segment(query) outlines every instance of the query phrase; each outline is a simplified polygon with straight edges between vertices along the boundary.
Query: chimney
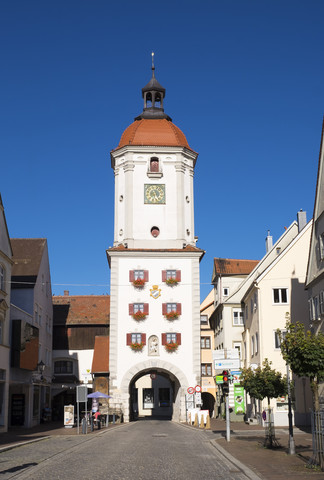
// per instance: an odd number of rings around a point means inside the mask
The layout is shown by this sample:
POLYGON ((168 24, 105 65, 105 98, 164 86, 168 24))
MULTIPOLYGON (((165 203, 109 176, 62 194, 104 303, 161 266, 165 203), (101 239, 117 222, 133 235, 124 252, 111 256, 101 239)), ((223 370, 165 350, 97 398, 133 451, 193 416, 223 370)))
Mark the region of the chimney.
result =
POLYGON ((69 296, 69 290, 64 290, 64 296, 69 296))
POLYGON ((306 212, 301 209, 299 212, 297 212, 298 231, 299 232, 306 226, 307 222, 307 217, 306 212))
POLYGON ((270 234, 270 230, 268 230, 268 234, 265 240, 266 240, 266 253, 267 253, 272 249, 273 245, 273 238, 270 234))

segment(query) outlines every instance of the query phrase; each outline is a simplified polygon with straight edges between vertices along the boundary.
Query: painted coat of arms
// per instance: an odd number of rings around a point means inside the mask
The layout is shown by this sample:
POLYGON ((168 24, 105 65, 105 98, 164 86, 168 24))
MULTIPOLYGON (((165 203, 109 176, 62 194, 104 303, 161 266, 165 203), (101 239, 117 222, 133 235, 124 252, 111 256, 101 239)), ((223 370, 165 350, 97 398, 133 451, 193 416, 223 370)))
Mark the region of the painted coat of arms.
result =
POLYGON ((151 296, 155 299, 157 299, 161 294, 161 289, 158 288, 158 285, 153 285, 151 289, 150 290, 150 296, 151 296))

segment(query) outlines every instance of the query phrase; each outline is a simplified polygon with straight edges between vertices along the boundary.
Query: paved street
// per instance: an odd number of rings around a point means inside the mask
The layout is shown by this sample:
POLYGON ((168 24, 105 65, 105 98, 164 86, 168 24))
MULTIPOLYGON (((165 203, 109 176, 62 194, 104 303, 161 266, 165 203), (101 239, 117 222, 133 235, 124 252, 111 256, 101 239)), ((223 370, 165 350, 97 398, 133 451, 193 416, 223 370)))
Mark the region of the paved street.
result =
POLYGON ((141 421, 106 431, 96 436, 82 435, 71 437, 64 436, 51 438, 0 453, 0 480, 14 479, 31 479, 35 480, 47 478, 54 480, 59 479, 95 479, 123 480, 134 479, 143 480, 155 478, 176 480, 202 478, 233 480, 245 480, 249 478, 237 467, 224 458, 211 443, 207 435, 200 431, 192 429, 167 421, 150 420, 152 421, 141 421))

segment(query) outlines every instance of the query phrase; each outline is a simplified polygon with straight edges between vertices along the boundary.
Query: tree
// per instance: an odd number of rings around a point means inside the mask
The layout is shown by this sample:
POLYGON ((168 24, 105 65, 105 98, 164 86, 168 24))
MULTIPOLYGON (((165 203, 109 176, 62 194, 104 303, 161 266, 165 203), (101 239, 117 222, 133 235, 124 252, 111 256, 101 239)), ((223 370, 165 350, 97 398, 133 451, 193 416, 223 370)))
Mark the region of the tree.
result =
POLYGON ((287 394, 287 382, 286 377, 282 377, 281 373, 271 368, 272 362, 265 359, 262 365, 253 370, 251 367, 242 369, 241 384, 250 396, 257 399, 262 400, 267 397, 268 401, 268 407, 270 407, 270 402, 271 398, 275 398, 287 394))
POLYGON ((293 324, 288 321, 286 325, 286 332, 283 333, 278 330, 278 334, 281 342, 281 353, 295 375, 299 377, 309 377, 314 407, 312 427, 313 439, 313 458, 310 463, 318 463, 324 470, 323 439, 323 434, 322 415, 320 411, 319 392, 319 383, 324 380, 324 335, 320 332, 316 335, 305 329, 304 324, 299 322, 293 324))
MULTIPOLYGON (((268 414, 270 419, 270 402, 271 398, 275 398, 287 394, 287 382, 286 377, 282 377, 281 373, 271 368, 272 362, 265 359, 262 365, 253 370, 251 367, 242 369, 241 384, 250 396, 259 400, 268 399, 268 414)), ((277 444, 274 431, 270 420, 268 423, 268 430, 265 441, 265 446, 270 446, 270 448, 277 444)))
POLYGON ((313 397, 314 411, 320 411, 319 394, 319 383, 324 380, 324 336, 321 332, 316 335, 312 334, 308 329, 306 332, 304 324, 298 322, 294 324, 288 322, 286 326, 286 332, 277 331, 281 342, 281 352, 284 359, 290 367, 292 372, 299 377, 309 377, 313 397))

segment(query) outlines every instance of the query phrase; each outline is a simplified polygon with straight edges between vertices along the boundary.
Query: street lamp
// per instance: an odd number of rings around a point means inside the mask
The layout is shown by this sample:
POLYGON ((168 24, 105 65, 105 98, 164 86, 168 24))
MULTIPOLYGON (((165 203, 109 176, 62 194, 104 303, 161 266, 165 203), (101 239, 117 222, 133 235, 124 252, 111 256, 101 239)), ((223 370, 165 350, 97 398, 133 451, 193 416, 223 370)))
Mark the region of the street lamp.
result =
POLYGON ((41 379, 43 379, 43 374, 45 367, 45 365, 43 361, 41 360, 37 365, 37 367, 38 371, 41 376, 41 379))

